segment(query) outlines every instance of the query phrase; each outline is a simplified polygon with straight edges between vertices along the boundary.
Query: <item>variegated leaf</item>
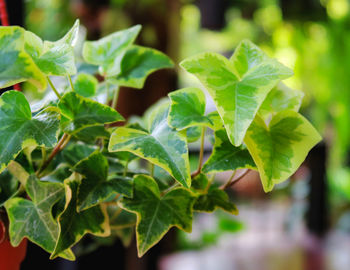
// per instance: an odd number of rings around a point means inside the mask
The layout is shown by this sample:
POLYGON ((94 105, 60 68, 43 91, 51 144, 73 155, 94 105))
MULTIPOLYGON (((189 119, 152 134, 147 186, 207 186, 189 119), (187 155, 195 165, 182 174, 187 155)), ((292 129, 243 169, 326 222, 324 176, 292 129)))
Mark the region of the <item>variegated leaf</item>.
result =
POLYGON ((137 175, 134 179, 134 194, 133 198, 123 198, 120 203, 120 206, 126 210, 135 213, 137 216, 136 233, 138 252, 140 258, 144 253, 158 242, 166 233, 171 227, 176 227, 187 232, 191 232, 192 226, 192 208, 194 201, 194 197, 191 192, 184 188, 176 188, 162 196, 161 195, 157 184, 153 178, 143 175, 137 175))
POLYGON ((212 53, 203 53, 186 59, 180 63, 183 68, 197 77, 207 89, 215 102, 217 109, 223 121, 230 140, 233 145, 238 146, 242 144, 246 132, 254 118, 260 106, 266 97, 269 91, 281 80, 289 77, 293 74, 291 70, 263 53, 259 48, 249 41, 242 41, 237 48, 230 60, 218 54, 212 53))
POLYGON ((78 196, 77 200, 78 211, 82 211, 92 207, 108 199, 113 195, 122 194, 131 197, 132 195, 132 179, 125 177, 117 177, 117 176, 107 179, 108 173, 108 160, 100 152, 96 151, 89 156, 78 163, 72 170, 84 175, 78 190, 78 196))
MULTIPOLYGON (((18 246, 24 237, 28 238, 29 240, 38 245, 48 252, 53 252, 58 238, 58 224, 52 215, 52 208, 64 195, 64 188, 63 184, 57 183, 41 182, 33 176, 28 178, 26 185, 26 191, 31 200, 16 197, 9 200, 5 203, 10 222, 9 230, 11 243, 14 246, 18 246)), ((62 249, 58 255, 70 260, 74 260, 74 255, 71 250, 62 249)))
POLYGON ((320 136, 313 126, 302 116, 298 112, 287 110, 279 113, 274 116, 268 126, 261 117, 257 116, 248 130, 245 140, 248 149, 258 169, 265 192, 269 192, 273 189, 274 185, 284 181, 290 177, 299 167, 306 157, 311 148, 321 140, 320 136))
POLYGON ((77 212, 77 195, 80 181, 75 179, 74 174, 73 177, 69 178, 64 181, 66 203, 63 212, 58 216, 59 230, 58 240, 56 244, 55 249, 52 253, 50 258, 52 259, 57 257, 61 252, 71 247, 81 239, 85 234, 89 233, 98 236, 108 236, 110 232, 108 217, 105 206, 96 206, 80 212, 77 212))
POLYGON ((62 117, 61 122, 61 126, 63 130, 67 133, 74 135, 80 131, 84 128, 93 126, 97 126, 103 124, 111 123, 119 121, 123 121, 124 119, 117 111, 112 108, 108 106, 87 98, 82 97, 74 92, 68 92, 61 98, 58 104, 58 107, 61 111, 62 117))
POLYGON ((109 152, 122 151, 128 151, 157 165, 165 170, 171 175, 180 183, 186 187, 191 186, 190 169, 188 155, 188 149, 185 135, 174 130, 168 126, 167 121, 169 106, 169 102, 163 102, 158 106, 154 107, 145 114, 148 121, 148 132, 137 129, 121 127, 117 129, 112 133, 108 148, 109 152))
POLYGON ((0 132, 1 136, 0 145, 0 173, 8 165, 10 161, 15 159, 19 152, 26 147, 40 145, 48 147, 54 146, 57 141, 57 139, 59 128, 59 112, 57 108, 49 107, 32 117, 32 116, 29 104, 25 97, 21 92, 15 91, 9 91, 0 96, 0 132))
POLYGON ((206 102, 204 93, 200 89, 196 88, 185 88, 170 93, 169 96, 171 102, 168 120, 169 125, 179 130, 199 125, 203 126, 207 126, 213 129, 216 129, 222 126, 222 122, 219 115, 217 113, 213 112, 207 115, 205 115, 206 102))
POLYGON ((20 82, 27 81, 41 89, 45 89, 47 84, 45 76, 37 66, 31 57, 26 51, 24 46, 25 44, 25 31, 23 28, 16 26, 11 26, 7 27, 0 27, 0 88, 8 87, 20 82))
POLYGON ((203 166, 202 171, 206 173, 220 172, 239 169, 246 168, 256 169, 254 162, 248 151, 246 147, 242 145, 237 147, 232 145, 229 140, 226 132, 224 129, 220 129, 215 132, 215 142, 212 154, 203 166))
POLYGON ((83 48, 83 56, 86 62, 91 64, 98 65, 100 74, 104 76, 109 77, 117 75, 121 72, 121 63, 124 56, 136 38, 141 28, 140 24, 132 27, 125 30, 119 31, 109 35, 96 41, 85 41, 83 48))

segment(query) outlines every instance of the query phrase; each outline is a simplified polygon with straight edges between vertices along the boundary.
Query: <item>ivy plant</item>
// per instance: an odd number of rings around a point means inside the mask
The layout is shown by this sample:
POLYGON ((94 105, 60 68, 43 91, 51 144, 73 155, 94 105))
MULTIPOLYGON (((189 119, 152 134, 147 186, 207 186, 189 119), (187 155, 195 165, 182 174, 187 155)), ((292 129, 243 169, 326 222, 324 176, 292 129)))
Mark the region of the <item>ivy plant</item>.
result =
POLYGON ((166 55, 154 49, 135 45, 135 40, 142 27, 138 25, 112 34, 96 41, 85 41, 81 52, 86 64, 99 74, 81 72, 77 68, 74 50, 79 28, 78 20, 69 32, 57 42, 45 41, 33 33, 17 26, 0 27, 0 87, 8 87, 21 82, 31 83, 46 101, 35 105, 23 92, 9 90, 0 96, 0 210, 7 213, 9 241, 16 247, 25 237, 51 254, 51 258, 62 257, 73 261, 75 257, 71 249, 86 233, 102 237, 119 237, 127 244, 135 231, 139 257, 159 241, 173 227, 190 233, 194 212, 212 212, 219 208, 232 214, 238 214, 238 210, 226 190, 243 176, 234 176, 237 170, 248 172, 254 170, 259 172, 263 189, 268 193, 277 184, 286 180, 297 170, 309 152, 321 139, 317 131, 298 111, 303 97, 301 92, 286 87, 281 81, 293 75, 292 70, 268 56, 249 40, 242 41, 229 59, 217 53, 203 53, 183 60, 179 65, 198 79, 214 101, 217 110, 207 113, 204 89, 190 87, 174 91, 151 107, 136 121, 126 121, 118 112, 116 106, 120 86, 142 89, 148 75, 159 69, 173 68, 174 64, 166 55), (191 173, 188 144, 198 140, 200 145, 198 168, 191 173), (203 163, 203 145, 208 129, 214 134, 212 152, 207 161, 203 163), (230 170, 233 175, 224 183, 219 183, 214 174, 230 170), (54 85, 57 80, 61 81, 59 88, 54 85))

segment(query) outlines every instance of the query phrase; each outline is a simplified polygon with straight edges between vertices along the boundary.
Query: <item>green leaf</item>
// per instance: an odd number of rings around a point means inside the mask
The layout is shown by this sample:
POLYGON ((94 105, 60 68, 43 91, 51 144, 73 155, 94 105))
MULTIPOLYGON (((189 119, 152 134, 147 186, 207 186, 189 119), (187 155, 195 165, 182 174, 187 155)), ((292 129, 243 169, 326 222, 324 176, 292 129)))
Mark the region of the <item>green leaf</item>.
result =
POLYGON ((245 138, 245 142, 250 153, 258 169, 265 193, 271 191, 275 184, 285 181, 295 172, 306 157, 310 149, 320 141, 321 137, 315 129, 305 118, 295 111, 287 110, 274 115, 268 127, 265 123, 258 115, 250 127, 245 138))
POLYGON ((204 53, 186 59, 180 63, 183 68, 197 77, 207 89, 212 97, 219 113, 223 121, 230 140, 233 145, 238 146, 242 144, 246 132, 254 118, 260 106, 271 89, 281 80, 289 77, 293 74, 292 71, 275 60, 270 58, 256 46, 249 41, 242 41, 237 48, 230 60, 218 54, 212 53, 204 53))
POLYGON ((0 96, 0 130, 1 134, 0 147, 0 172, 8 165, 10 161, 14 159, 23 148, 35 145, 50 147, 54 146, 57 141, 57 139, 59 128, 59 112, 57 108, 49 107, 32 117, 29 104, 25 97, 21 92, 15 91, 9 91, 0 96))
POLYGON ((84 128, 78 131, 74 134, 74 137, 78 140, 88 143, 95 143, 97 139, 99 139, 101 138, 109 140, 110 136, 110 134, 103 125, 99 125, 95 126, 92 126, 84 128))
POLYGON ((104 124, 111 123, 119 121, 123 121, 124 119, 117 111, 108 106, 92 100, 81 96, 73 92, 68 92, 61 98, 58 104, 58 108, 60 109, 62 115, 61 126, 65 132, 71 134, 75 134, 84 128, 104 124))
POLYGON ((80 95, 84 97, 90 97, 94 96, 97 90, 98 86, 98 80, 93 76, 89 74, 83 73, 79 73, 74 82, 74 91, 80 95))
POLYGON ((100 152, 96 151, 85 159, 79 162, 73 169, 73 170, 85 176, 82 180, 78 190, 77 206, 79 212, 92 207, 108 199, 112 196, 121 193, 127 196, 132 196, 132 179, 125 177, 113 177, 107 181, 108 171, 108 161, 100 152))
POLYGON ((186 129, 186 134, 187 140, 189 143, 197 141, 201 136, 202 132, 202 127, 198 126, 194 126, 186 129))
POLYGON ((110 77, 119 74, 121 71, 121 63, 123 58, 127 51, 135 40, 141 28, 140 24, 132 27, 125 30, 119 31, 109 35, 96 41, 85 41, 83 48, 83 56, 86 62, 92 64, 99 66, 99 71, 101 75, 110 77))
POLYGON ((52 45, 50 46, 54 46, 58 45, 63 44, 71 45, 69 46, 73 47, 76 45, 78 38, 80 22, 77 18, 74 24, 70 30, 66 33, 64 37, 63 37, 59 40, 54 42, 44 41, 47 42, 49 44, 51 43, 52 45))
POLYGON ((68 164, 72 167, 74 166, 83 159, 87 158, 90 155, 95 151, 96 151, 97 147, 96 146, 92 146, 85 144, 77 143, 73 143, 75 144, 70 144, 66 147, 63 149, 62 154, 64 162, 68 164))
MULTIPOLYGON (((58 183, 41 182, 34 176, 30 176, 26 184, 26 191, 31 200, 20 198, 13 198, 7 201, 5 205, 10 221, 9 231, 11 243, 14 246, 18 246, 24 237, 28 238, 29 240, 38 245, 48 252, 52 252, 55 248, 55 245, 58 238, 58 224, 54 219, 51 212, 53 207, 64 195, 64 188, 62 184, 58 183)), ((74 254, 69 250, 63 249, 59 255, 67 259, 74 260, 74 254)))
POLYGON ((271 113, 273 114, 289 109, 298 112, 301 105, 304 94, 302 91, 295 90, 288 87, 282 83, 279 83, 276 87, 271 90, 262 104, 259 110, 259 114, 266 119, 271 113))
POLYGON ((157 165, 165 170, 171 175, 180 183, 186 187, 191 185, 190 169, 189 165, 187 141, 184 134, 177 132, 169 127, 167 123, 167 117, 169 108, 169 104, 164 102, 159 106, 153 107, 152 110, 147 113, 148 125, 148 132, 135 129, 122 127, 118 128, 112 133, 108 148, 109 152, 122 151, 128 151, 157 165))
POLYGON ((10 86, 20 82, 27 81, 41 89, 45 89, 47 84, 45 76, 36 65, 30 56, 24 49, 24 36, 25 30, 16 26, 9 27, 1 27, 0 30, 0 88, 2 88, 10 86))
POLYGON ((198 88, 185 88, 172 92, 168 95, 171 101, 171 104, 168 119, 169 125, 179 130, 199 125, 203 126, 207 126, 213 129, 219 128, 222 124, 220 117, 216 114, 212 113, 206 117, 205 112, 206 102, 204 93, 198 88))
POLYGON ((120 208, 116 205, 109 205, 107 209, 110 219, 109 218, 110 222, 111 229, 115 230, 116 229, 121 229, 135 226, 136 224, 136 215, 133 213, 120 208))
POLYGON ((159 51, 151 48, 141 47, 143 46, 132 45, 127 51, 121 63, 121 72, 114 78, 119 86, 124 86, 136 88, 143 88, 146 79, 149 75, 157 70, 165 68, 172 68, 174 64, 166 55, 159 51))
POLYGON ((100 206, 96 206, 80 212, 77 212, 77 195, 80 182, 73 177, 65 180, 64 185, 65 186, 66 202, 64 210, 58 217, 59 227, 59 235, 54 252, 51 255, 51 259, 55 258, 61 252, 71 247, 81 239, 85 234, 89 233, 94 235, 103 237, 109 235, 110 231, 107 214, 105 207, 100 206))
POLYGON ((193 178, 191 188, 193 191, 203 193, 201 192, 205 192, 208 186, 209 182, 209 181, 207 177, 204 173, 201 173, 199 174, 193 178))
POLYGON ((13 177, 10 174, 7 170, 4 170, 0 175, 0 207, 2 207, 5 202, 16 194, 18 187, 19 182, 13 177))
POLYGON ((191 192, 183 188, 176 188, 167 193, 163 196, 161 196, 159 189, 154 179, 148 176, 143 175, 139 175, 134 177, 134 197, 131 199, 127 198, 123 198, 120 203, 121 207, 128 211, 135 213, 137 217, 136 233, 138 253, 139 257, 141 256, 161 239, 171 227, 175 226, 178 228, 187 232, 191 232, 192 226, 192 207, 194 202, 194 198, 191 192))
POLYGON ((218 208, 220 208, 232 214, 238 215, 238 210, 235 205, 231 202, 226 192, 217 188, 210 187, 206 194, 199 195, 195 202, 194 207, 193 205, 193 210, 203 212, 212 212, 216 210, 218 208))
POLYGON ((253 160, 245 146, 242 145, 238 147, 233 146, 230 142, 226 132, 223 128, 219 130, 215 131, 215 142, 212 154, 203 166, 202 171, 206 173, 220 172, 245 168, 256 169, 256 167, 253 160))
POLYGON ((26 51, 32 58, 37 66, 46 76, 53 75, 59 76, 72 75, 76 73, 76 69, 75 65, 73 48, 69 45, 65 43, 61 42, 57 43, 43 41, 37 36, 33 33, 29 31, 26 31, 24 37, 25 35, 25 45, 24 47, 26 51))

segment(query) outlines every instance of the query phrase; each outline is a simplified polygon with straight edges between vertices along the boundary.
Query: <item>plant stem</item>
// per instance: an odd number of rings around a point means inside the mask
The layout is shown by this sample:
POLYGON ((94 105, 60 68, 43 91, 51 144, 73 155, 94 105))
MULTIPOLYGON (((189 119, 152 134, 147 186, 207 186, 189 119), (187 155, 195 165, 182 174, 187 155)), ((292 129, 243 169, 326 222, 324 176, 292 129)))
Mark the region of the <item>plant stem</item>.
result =
POLYGON ((154 175, 154 165, 155 164, 151 163, 150 172, 151 177, 155 176, 154 175))
POLYGON ((123 176, 126 176, 127 174, 128 168, 129 160, 128 160, 125 165, 123 173, 123 176))
POLYGON ((235 170, 234 170, 227 182, 221 187, 219 188, 224 189, 230 185, 232 180, 233 180, 234 177, 237 171, 235 170))
POLYGON ((114 94, 111 107, 114 109, 115 109, 117 104, 119 93, 119 86, 118 88, 114 90, 114 94))
POLYGON ((46 159, 47 154, 46 152, 46 148, 44 147, 41 148, 42 156, 42 161, 40 166, 38 170, 38 172, 42 171, 42 168, 46 159))
POLYGON ((43 172, 48 166, 56 155, 66 146, 69 141, 71 137, 71 136, 65 133, 64 134, 60 140, 51 153, 49 157, 45 160, 43 164, 40 168, 36 173, 36 174, 39 178, 41 172, 43 172))
POLYGON ((74 88, 71 77, 69 74, 68 77, 67 75, 71 88, 73 92, 74 90, 74 88))
POLYGON ((231 187, 239 182, 239 180, 240 180, 246 176, 251 170, 249 169, 248 168, 245 172, 236 179, 233 180, 233 178, 231 179, 230 177, 230 181, 229 181, 224 185, 219 188, 223 190, 230 187, 231 187))
POLYGON ((176 181, 173 185, 166 189, 161 192, 160 195, 163 196, 170 191, 175 188, 181 185, 177 182, 176 181))
POLYGON ((50 78, 48 76, 47 79, 52 89, 58 98, 59 99, 61 99, 61 96, 53 84, 50 78))
POLYGON ((204 148, 205 134, 206 128, 204 125, 202 128, 201 138, 201 142, 199 156, 199 161, 197 170, 190 176, 193 178, 199 174, 201 173, 202 166, 203 160, 204 148))

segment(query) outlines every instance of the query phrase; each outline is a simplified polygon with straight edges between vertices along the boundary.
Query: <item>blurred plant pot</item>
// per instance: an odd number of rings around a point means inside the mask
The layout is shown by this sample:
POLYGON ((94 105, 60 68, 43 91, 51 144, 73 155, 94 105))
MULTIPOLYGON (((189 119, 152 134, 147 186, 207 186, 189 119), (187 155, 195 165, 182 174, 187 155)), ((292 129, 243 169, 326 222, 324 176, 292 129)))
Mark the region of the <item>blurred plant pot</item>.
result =
POLYGON ((18 270, 20 269, 20 265, 24 258, 25 258, 27 245, 27 239, 23 240, 18 247, 13 247, 10 243, 6 234, 5 228, 4 224, 0 221, 0 269, 3 270, 18 270))

